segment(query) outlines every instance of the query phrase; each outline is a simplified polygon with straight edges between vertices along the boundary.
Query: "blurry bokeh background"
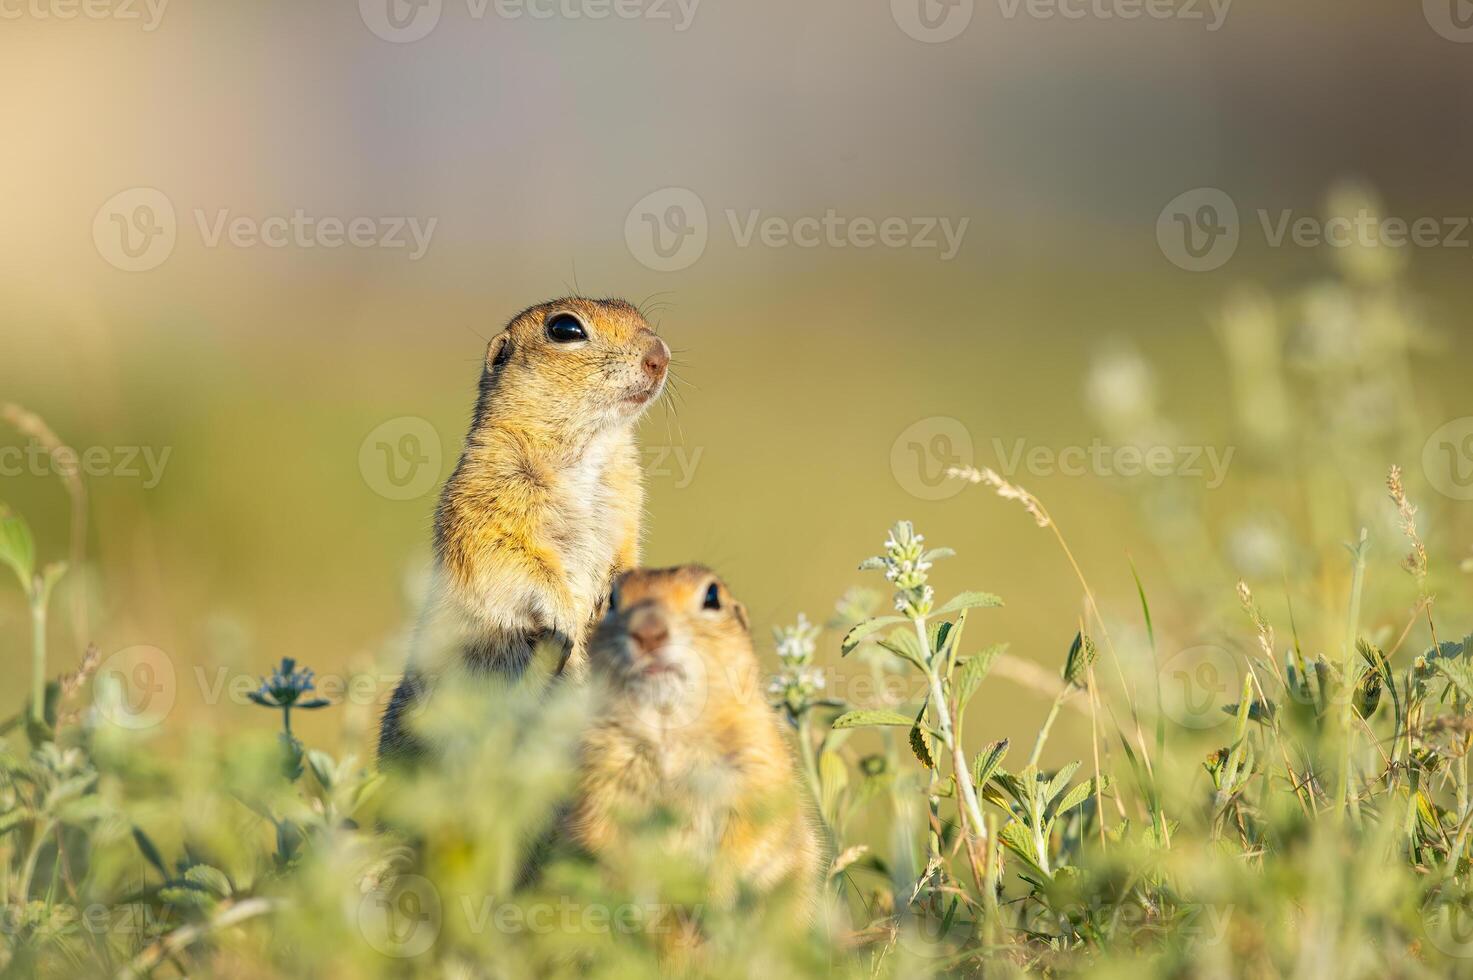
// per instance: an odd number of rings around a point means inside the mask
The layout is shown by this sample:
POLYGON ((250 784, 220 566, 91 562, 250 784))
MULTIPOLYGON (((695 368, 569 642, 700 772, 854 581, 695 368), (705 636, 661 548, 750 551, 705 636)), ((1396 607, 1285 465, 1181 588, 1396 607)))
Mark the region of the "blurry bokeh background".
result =
MULTIPOLYGON (((1190 562, 1229 609, 1238 575, 1271 592, 1291 572, 1315 582, 1320 566, 1286 556, 1276 536, 1301 532, 1316 554, 1356 535, 1392 462, 1403 465, 1443 559, 1471 556, 1469 504, 1424 467, 1423 444, 1441 424, 1469 415, 1473 232, 1468 230, 1473 49, 1451 3, 1180 3, 1170 19, 1103 17, 1129 3, 1054 6, 929 0, 553 3, 378 2, 116 5, 91 18, 56 0, 4 6, 0 32, 0 399, 37 411, 69 446, 102 449, 88 491, 87 570, 69 579, 52 639, 52 667, 70 668, 89 639, 106 655, 141 644, 164 651, 175 671, 174 732, 252 722, 250 705, 209 694, 220 675, 254 677, 285 654, 328 674, 393 676, 424 564, 437 484, 460 450, 485 341, 522 306, 575 290, 643 302, 679 356, 680 399, 652 411, 642 430, 650 467, 646 559, 714 563, 752 607, 760 639, 801 611, 821 621, 898 517, 961 553, 935 572, 940 589, 985 588, 1009 602, 973 634, 1054 669, 1079 623, 1081 590, 1060 550, 1016 505, 938 479, 947 462, 1003 468, 1012 451, 1145 443, 1236 451, 1221 487, 1205 476, 1129 477, 1021 464, 1010 475, 1046 501, 1111 615, 1139 623, 1130 563, 1137 565, 1169 644, 1188 647, 1222 626, 1181 601, 1180 565, 1190 562), (1368 209, 1438 222, 1438 244, 1394 249, 1272 244, 1279 221, 1368 209), (1275 496, 1273 468, 1302 465, 1364 493, 1364 507, 1275 496), (1243 358, 1268 350, 1313 369, 1260 392, 1230 368, 1233 335, 1243 358), (1194 259, 1170 233, 1176 222, 1229 223, 1236 211, 1237 249, 1194 259), (1336 419, 1305 412, 1293 438, 1275 442, 1272 420, 1315 384, 1340 393, 1336 419), (839 244, 785 245, 780 230, 830 212, 847 223, 839 244), (253 242, 249 229, 300 213, 314 231, 290 232, 284 248, 253 242), (410 247, 322 243, 356 219, 410 247), (901 219, 906 244, 858 247, 885 219, 901 219), (1145 525, 1190 508, 1197 540, 1145 525), (430 232, 422 255, 394 218, 430 232), (952 256, 937 225, 962 231, 952 256)), ((35 524, 43 558, 65 556, 70 512, 60 481, 9 455, 0 497, 35 524)), ((0 668, 18 679, 0 692, 6 713, 22 704, 28 631, 21 598, 0 588, 0 668)), ((1047 695, 999 682, 974 703, 990 739, 1037 720, 1047 695)), ((1387 512, 1373 528, 1386 558, 1398 548, 1387 512)), ((302 722, 312 739, 337 737, 322 712, 302 722)), ((0 446, 26 449, 27 437, 5 428, 0 446)), ((367 727, 373 705, 348 706, 367 727)))

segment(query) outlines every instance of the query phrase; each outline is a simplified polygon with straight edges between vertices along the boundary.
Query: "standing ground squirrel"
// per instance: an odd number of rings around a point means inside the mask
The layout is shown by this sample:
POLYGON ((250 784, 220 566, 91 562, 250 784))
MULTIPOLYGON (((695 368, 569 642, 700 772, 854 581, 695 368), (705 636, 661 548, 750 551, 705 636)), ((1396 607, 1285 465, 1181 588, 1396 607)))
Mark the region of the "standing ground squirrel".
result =
POLYGON ((662 815, 672 818, 667 849, 709 868, 712 897, 721 902, 786 887, 809 911, 817 883, 820 842, 780 720, 764 699, 759 666, 750 638, 746 610, 710 570, 696 565, 668 569, 632 571, 621 576, 589 648, 590 669, 603 691, 604 705, 583 736, 577 797, 566 823, 568 836, 595 857, 616 857, 626 850, 625 829, 662 815))
POLYGON ((517 315, 488 345, 471 428, 459 463, 443 489, 435 517, 435 566, 430 595, 409 665, 384 714, 379 743, 380 757, 417 754, 423 747, 405 727, 406 714, 447 677, 485 675, 515 678, 526 668, 538 643, 547 639, 562 646, 564 665, 581 674, 587 638, 617 572, 638 565, 643 492, 633 426, 664 387, 671 352, 634 306, 624 301, 569 298, 534 306, 517 315))

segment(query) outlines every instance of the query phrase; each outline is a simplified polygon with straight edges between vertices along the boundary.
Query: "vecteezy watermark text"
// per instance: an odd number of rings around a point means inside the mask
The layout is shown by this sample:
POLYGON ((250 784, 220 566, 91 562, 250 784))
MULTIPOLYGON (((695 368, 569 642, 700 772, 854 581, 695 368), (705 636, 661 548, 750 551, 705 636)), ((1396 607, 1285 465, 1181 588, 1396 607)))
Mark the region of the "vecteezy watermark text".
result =
POLYGON ((803 216, 792 218, 776 215, 764 215, 760 209, 750 209, 744 212, 727 209, 725 215, 737 247, 748 247, 755 241, 767 247, 832 248, 906 248, 939 250, 940 261, 951 261, 959 251, 970 220, 965 217, 955 220, 945 216, 889 217, 877 219, 863 216, 847 217, 830 208, 821 216, 803 216))
MULTIPOLYGON (((670 24, 675 32, 685 32, 691 25, 701 0, 465 0, 466 13, 472 21, 482 21, 489 17, 509 21, 529 20, 600 21, 612 19, 629 21, 638 20, 670 24)), ((366 27, 376 36, 392 43, 410 43, 425 38, 438 26, 445 9, 444 0, 359 0, 360 15, 366 27)))
POLYGON ((1061 19, 1074 21, 1087 19, 1104 20, 1178 20, 1191 22, 1203 21, 1207 31, 1214 32, 1222 28, 1234 0, 997 0, 999 9, 1005 19, 1014 20, 1021 14, 1032 19, 1041 20, 1061 19))
POLYGON ((170 0, 0 0, 0 21, 31 19, 39 21, 112 20, 127 22, 139 22, 143 32, 153 32, 160 24, 170 0))
MULTIPOLYGON (((342 216, 313 214, 300 207, 286 213, 263 215, 243 214, 228 208, 196 208, 191 211, 192 224, 205 248, 334 249, 343 247, 407 252, 408 261, 417 261, 429 251, 439 218, 410 216, 342 216)), ((136 187, 118 193, 103 204, 94 216, 93 238, 100 255, 110 264, 124 271, 139 272, 155 269, 170 257, 178 241, 180 226, 172 200, 156 188, 136 187)))
MULTIPOLYGON (((960 252, 970 221, 969 217, 892 215, 886 216, 846 215, 831 207, 821 214, 791 216, 772 214, 759 208, 727 209, 722 213, 733 243, 739 248, 801 248, 910 249, 936 252, 941 261, 951 261, 960 252)), ((694 264, 703 254, 711 234, 711 223, 703 199, 688 188, 668 187, 654 191, 638 201, 625 217, 625 240, 631 254, 649 269, 665 272, 682 270, 694 264)))
MULTIPOLYGON (((1406 217, 1385 216, 1369 208, 1324 218, 1290 209, 1259 209, 1251 212, 1255 219, 1246 226, 1258 230, 1268 248, 1335 249, 1362 248, 1369 249, 1440 248, 1468 250, 1473 247, 1473 218, 1467 215, 1406 217)), ((1184 192, 1168 203, 1157 218, 1157 240, 1163 254, 1176 266, 1194 272, 1211 271, 1222 267, 1234 256, 1245 229, 1242 214, 1231 196, 1217 188, 1203 187, 1184 192)))
MULTIPOLYGON (((1222 27, 1234 0, 996 0, 999 12, 1004 19, 1010 21, 1022 17, 1043 21, 1053 20, 1078 21, 1089 19, 1102 21, 1173 20, 1204 24, 1207 31, 1214 32, 1222 27)), ((976 0, 890 0, 892 17, 899 28, 912 38, 927 43, 941 43, 959 37, 967 28, 975 14, 976 0)))
POLYGON ((54 475, 65 477, 83 475, 93 478, 111 477, 125 479, 140 479, 143 489, 154 489, 160 483, 174 447, 130 446, 92 446, 79 449, 70 446, 48 447, 35 440, 31 440, 24 446, 0 446, 0 478, 12 478, 27 475, 42 477, 54 475))
POLYGON ((1077 445, 1060 448, 1028 444, 1024 438, 1015 439, 1010 446, 995 437, 992 442, 1001 473, 1010 480, 1021 471, 1029 476, 1048 477, 1056 475, 1069 476, 1131 477, 1144 476, 1205 479, 1205 489, 1217 490, 1225 480, 1237 447, 1149 445, 1110 445, 1097 438, 1087 446, 1077 445))

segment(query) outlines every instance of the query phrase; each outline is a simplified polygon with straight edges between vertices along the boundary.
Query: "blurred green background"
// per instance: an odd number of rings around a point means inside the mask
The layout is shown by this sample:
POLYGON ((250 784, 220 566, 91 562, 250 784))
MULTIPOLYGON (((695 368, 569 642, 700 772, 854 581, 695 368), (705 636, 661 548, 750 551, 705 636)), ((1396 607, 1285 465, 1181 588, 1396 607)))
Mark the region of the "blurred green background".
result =
MULTIPOLYGON (((393 680, 428 550, 435 489, 393 500, 359 451, 381 425, 423 418, 442 447, 427 465, 448 476, 465 432, 485 341, 524 305, 573 291, 643 301, 677 353, 680 399, 655 408, 641 429, 651 465, 645 557, 652 565, 699 559, 718 567, 752 608, 759 637, 802 612, 824 620, 898 517, 961 554, 935 573, 940 589, 985 588, 1008 600, 974 635, 1055 669, 1078 625, 1081 593, 1062 553, 1017 507, 976 488, 936 500, 906 460, 909 444, 1000 469, 994 440, 1056 451, 1118 437, 1090 406, 1090 378, 1174 421, 1174 444, 1240 449, 1223 487, 1172 477, 1173 493, 1201 508, 1228 561, 1212 570, 1229 605, 1237 574, 1277 579, 1230 547, 1245 508, 1261 516, 1266 491, 1239 430, 1217 322, 1245 285, 1289 297, 1336 277, 1345 250, 1270 245, 1257 213, 1319 217, 1342 180, 1375 189, 1388 216, 1469 216, 1471 48, 1441 35, 1417 4, 1238 1, 1215 31, 1199 20, 1007 16, 1010 5, 976 3, 959 35, 933 44, 906 33, 904 2, 700 3, 683 31, 680 16, 510 18, 447 1, 427 37, 399 44, 374 34, 375 3, 208 5, 174 0, 156 23, 20 15, 0 33, 0 193, 6 201, 0 247, 0 399, 38 411, 69 446, 169 451, 158 485, 118 471, 87 478, 89 571, 68 584, 90 596, 87 636, 59 614, 51 664, 69 669, 89 639, 106 655, 140 643, 165 651, 177 674, 172 732, 254 723, 248 704, 213 700, 198 678, 257 674, 287 655, 330 675, 363 670, 393 680), (208 244, 195 215, 263 218, 300 212, 319 218, 411 216, 436 222, 428 250, 208 244), (954 259, 925 248, 741 245, 727 218, 824 216, 968 220, 954 259), (1241 240, 1230 260, 1204 273, 1179 268, 1157 237, 1163 207, 1196 187, 1225 191, 1241 215, 1241 240), (107 202, 134 187, 160 191, 177 213, 177 242, 157 267, 130 273, 113 262, 107 202), (636 205, 665 187, 690 189, 706 211, 706 248, 673 272, 647 266, 636 205), (1150 381, 1130 368, 1133 350, 1154 368, 1150 381)), ((1135 561, 1170 643, 1189 647, 1213 627, 1175 588, 1171 548, 1143 530, 1140 487, 1102 473, 1072 476, 1021 470, 1014 477, 1048 503, 1110 614, 1133 619, 1135 561)), ((1395 294, 1416 325, 1413 395, 1421 433, 1469 412, 1473 234, 1459 246, 1399 249, 1395 294)), ((1383 454, 1344 455, 1330 433, 1294 449, 1376 499, 1388 465, 1402 463, 1446 553, 1471 556, 1469 504, 1431 494, 1412 438, 1383 454)), ((58 480, 29 472, 0 476, 0 498, 31 518, 46 558, 65 556, 69 505, 58 480)), ((987 739, 1037 722, 1047 695, 995 683, 974 704, 987 739)), ((17 592, 0 591, 0 666, 24 679, 28 623, 17 592)), ((310 741, 337 738, 337 719, 322 711, 302 722, 310 741)), ((1276 527, 1298 528, 1318 502, 1283 502, 1276 527)), ((823 647, 833 684, 844 680, 834 634, 823 647)), ((1351 539, 1355 523, 1331 514, 1323 537, 1351 539)), ((24 701, 20 682, 0 692, 6 713, 24 701)), ((348 706, 366 733, 375 708, 348 706)), ((7 428, 0 447, 27 444, 7 428)))

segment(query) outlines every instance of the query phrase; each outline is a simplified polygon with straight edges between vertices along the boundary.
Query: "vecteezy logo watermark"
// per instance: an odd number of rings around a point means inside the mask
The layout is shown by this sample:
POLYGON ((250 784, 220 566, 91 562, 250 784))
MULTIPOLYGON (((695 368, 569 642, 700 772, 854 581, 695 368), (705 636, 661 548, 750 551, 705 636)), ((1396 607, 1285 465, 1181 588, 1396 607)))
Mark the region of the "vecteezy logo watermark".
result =
MULTIPOLYGON (((417 261, 428 252, 439 219, 410 216, 315 216, 298 207, 290 213, 261 217, 234 213, 229 209, 192 209, 193 224, 204 247, 265 248, 335 249, 342 247, 406 250, 409 261, 417 261)), ((148 271, 161 265, 173 253, 179 230, 174 205, 167 195, 154 188, 137 187, 121 192, 104 203, 93 219, 93 238, 100 255, 113 266, 128 272, 148 271)))
POLYGON ((890 449, 890 463, 892 474, 903 489, 918 499, 936 501, 951 498, 965 489, 965 482, 948 477, 949 469, 973 466, 973 442, 970 432, 964 424, 955 418, 937 416, 921 420, 909 426, 897 436, 890 449))
POLYGON ((1209 271, 1219 268, 1232 258, 1239 244, 1240 226, 1236 205, 1226 193, 1216 188, 1198 188, 1180 194, 1167 204, 1158 217, 1156 231, 1158 244, 1162 252, 1172 263, 1185 270, 1195 272, 1209 271))
MULTIPOLYGON (((726 209, 723 213, 734 244, 741 249, 756 245, 768 248, 872 248, 937 250, 941 261, 951 261, 959 252, 971 219, 929 216, 846 216, 831 208, 822 215, 787 216, 766 214, 760 209, 726 209)), ((632 255, 642 264, 657 272, 679 271, 693 265, 705 251, 711 229, 703 199, 687 188, 661 188, 639 200, 625 218, 625 241, 632 255)))
POLYGON ((1160 669, 1161 712, 1168 718, 1185 728, 1203 730, 1216 727, 1230 718, 1223 708, 1235 701, 1242 688, 1242 669, 1238 659, 1226 649, 1211 645, 1201 645, 1180 651, 1162 663, 1160 669))
POLYGON ((975 8, 975 0, 891 0, 892 17, 901 30, 916 40, 927 43, 941 43, 959 36, 971 22, 975 8))
POLYGON ((1226 477, 1237 447, 1151 445, 1147 446, 1127 445, 1111 446, 1096 438, 1087 446, 1069 446, 1058 450, 1053 447, 1032 445, 1019 437, 1008 448, 1001 439, 994 438, 991 443, 1003 476, 1011 479, 1021 470, 1031 476, 1048 477, 1056 475, 1069 476, 1129 477, 1144 476, 1205 479, 1205 489, 1220 489, 1226 477))
POLYGON ((144 32, 153 32, 160 24, 170 0, 0 0, 0 20, 17 20, 24 19, 70 21, 80 18, 90 20, 139 21, 144 32))
POLYGON ((626 217, 624 233, 627 247, 637 261, 656 272, 672 272, 687 268, 700 258, 706 247, 709 235, 709 223, 704 203, 695 192, 685 188, 670 187, 657 190, 640 199, 631 209, 626 217))
POLYGON ((99 666, 94 683, 97 691, 95 702, 99 714, 107 721, 120 728, 135 731, 145 730, 161 723, 173 708, 177 692, 177 677, 172 660, 163 650, 147 645, 139 645, 126 648, 111 655, 99 666))
POLYGON ((442 455, 440 438, 433 425, 423 418, 405 416, 388 420, 372 430, 361 443, 358 456, 360 472, 369 488, 387 499, 401 501, 419 498, 437 485, 441 473, 442 455))
POLYGON ((360 932, 371 948, 386 956, 396 958, 412 958, 427 952, 437 940, 442 926, 442 905, 439 892, 429 880, 417 875, 401 875, 365 893, 360 901, 357 916, 360 932))
POLYGON ((410 43, 426 37, 437 25, 442 14, 443 0, 359 0, 360 17, 371 32, 383 40, 395 43, 410 43))
POLYGON ((81 474, 91 478, 140 479, 143 490, 158 487, 174 447, 128 446, 92 446, 79 449, 70 446, 48 447, 33 439, 24 446, 0 446, 0 478, 12 478, 27 474, 38 477, 53 475, 69 477, 81 474))
POLYGON ((93 238, 98 251, 107 262, 124 271, 133 272, 149 271, 161 264, 172 254, 177 238, 177 224, 173 204, 164 193, 154 188, 136 187, 121 192, 108 199, 97 211, 93 224, 93 238))
POLYGON ((1439 492, 1453 499, 1466 501, 1473 500, 1473 415, 1449 421, 1437 429, 1425 443, 1422 456, 1423 469, 1430 485, 1439 492))
MULTIPOLYGON (((1404 218, 1383 216, 1367 207, 1352 213, 1323 218, 1299 213, 1292 209, 1255 209, 1256 223, 1268 248, 1294 247, 1303 249, 1330 248, 1473 248, 1473 217, 1460 216, 1404 218)), ((1164 255, 1176 266, 1192 272, 1212 271, 1226 265, 1238 248, 1242 227, 1239 209, 1231 197, 1218 188, 1198 188, 1175 197, 1163 210, 1157 220, 1157 240, 1164 255)))
POLYGON ((1459 43, 1473 43, 1473 3, 1468 0, 1422 0, 1424 17, 1435 32, 1445 39, 1459 43))
POLYGON ((1459 959, 1473 958, 1473 911, 1466 896, 1462 896, 1456 899, 1439 901, 1425 909, 1422 914, 1423 930, 1432 946, 1448 956, 1459 959))
MULTIPOLYGON (((602 21, 610 18, 673 23, 673 31, 683 32, 690 27, 701 0, 465 0, 469 19, 480 21, 492 16, 501 20, 539 20, 602 21)), ((436 28, 443 14, 443 0, 359 0, 360 16, 370 31, 381 39, 394 43, 407 43, 423 39, 436 28)))

